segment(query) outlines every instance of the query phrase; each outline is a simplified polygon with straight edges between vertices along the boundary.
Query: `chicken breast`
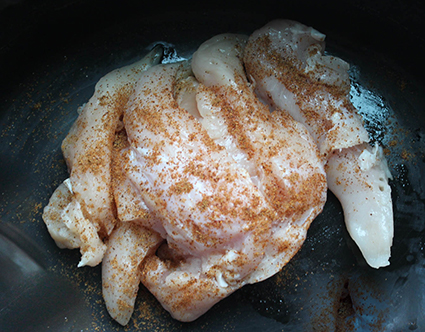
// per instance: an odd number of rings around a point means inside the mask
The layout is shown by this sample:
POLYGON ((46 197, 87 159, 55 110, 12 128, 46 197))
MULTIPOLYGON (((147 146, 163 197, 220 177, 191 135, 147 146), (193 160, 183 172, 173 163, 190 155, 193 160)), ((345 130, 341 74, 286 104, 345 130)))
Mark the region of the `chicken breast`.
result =
POLYGON ((143 70, 159 62, 163 50, 159 47, 154 49, 143 59, 129 66, 115 70, 104 77, 97 83, 94 95, 84 107, 77 120, 62 143, 62 148, 70 173, 70 178, 65 180, 54 192, 43 212, 42 216, 50 234, 55 240, 57 245, 62 248, 80 248, 82 255, 79 267, 86 265, 94 266, 100 263, 106 250, 106 246, 101 239, 110 234, 116 221, 111 179, 111 159, 115 134, 120 125, 123 109, 130 95, 134 89, 134 85, 143 70))
POLYGON ((380 147, 369 147, 367 133, 349 98, 348 64, 337 58, 323 55, 325 35, 292 21, 274 21, 250 36, 231 34, 217 35, 203 43, 189 60, 159 65, 162 50, 156 48, 138 63, 113 71, 100 80, 93 96, 85 106, 62 145, 70 176, 56 189, 43 213, 43 218, 52 237, 61 248, 80 248, 82 256, 79 266, 102 264, 102 290, 108 312, 119 324, 126 325, 131 319, 140 282, 146 287, 175 319, 187 322, 197 319, 219 301, 244 285, 261 281, 279 272, 301 248, 311 223, 324 207, 328 185, 342 203, 349 232, 358 244, 370 265, 376 267, 387 265, 392 237, 392 209, 388 179, 390 175, 380 147))
POLYGON ((130 147, 125 129, 123 129, 116 133, 112 151, 111 171, 112 177, 112 186, 117 216, 118 220, 122 222, 132 222, 137 223, 143 226, 150 227, 152 215, 149 209, 146 205, 136 187, 129 179, 128 158, 128 152, 130 147))
POLYGON ((288 20, 275 20, 255 32, 250 36, 244 57, 245 64, 248 74, 252 79, 261 97, 278 109, 287 111, 296 120, 306 125, 312 135, 315 139, 322 155, 327 156, 331 151, 353 146, 368 141, 368 135, 359 116, 349 100, 348 96, 350 84, 348 73, 349 65, 341 59, 331 56, 323 55, 325 35, 312 28, 303 25, 297 22, 288 20))
POLYGON ((313 140, 303 126, 284 113, 271 114, 268 108, 259 101, 250 87, 244 74, 240 55, 247 37, 232 35, 221 35, 203 44, 193 58, 192 67, 201 84, 194 77, 187 62, 152 67, 142 74, 124 112, 124 130, 116 135, 113 150, 113 185, 118 214, 122 223, 111 235, 102 268, 104 298, 111 316, 123 325, 127 323, 133 310, 135 294, 140 280, 157 298, 175 319, 192 322, 220 300, 246 284, 261 281, 279 271, 301 247, 310 223, 322 209, 326 199, 326 182, 324 168, 313 140), (234 88, 228 89, 229 83, 208 80, 199 73, 219 72, 229 79, 234 88), (218 137, 211 129, 211 124, 223 122, 225 130, 218 137), (233 142, 234 150, 223 144, 225 140, 233 142), (164 240, 156 254, 152 251, 164 240), (208 67, 213 62, 217 68, 208 67), (224 50, 224 56, 216 50, 224 50), (237 91, 242 97, 233 95, 237 91))
POLYGON ((277 216, 273 223, 271 236, 272 240, 260 265, 250 276, 249 282, 256 282, 266 279, 280 270, 293 256, 299 249, 304 241, 310 223, 321 211, 326 200, 326 182, 324 169, 315 143, 304 126, 282 112, 271 112, 267 106, 260 102, 247 80, 243 66, 242 57, 247 37, 242 35, 224 34, 216 36, 202 44, 193 56, 192 65, 193 72, 201 84, 197 96, 199 111, 204 118, 200 121, 215 141, 226 149, 239 166, 247 170, 252 180, 276 212, 277 216))
POLYGON ((197 119, 184 109, 179 107, 173 96, 173 89, 179 65, 157 65, 143 74, 124 116, 124 121, 131 147, 129 153, 131 181, 138 189, 145 202, 159 222, 151 227, 167 240, 167 251, 174 253, 171 258, 160 264, 157 257, 148 258, 142 274, 143 283, 175 318, 186 321, 195 319, 205 312, 211 305, 238 288, 245 278, 252 272, 262 259, 275 212, 252 182, 248 173, 239 167, 227 153, 210 138, 197 119), (217 294, 206 306, 207 296, 194 296, 185 289, 194 283, 206 286, 197 290, 199 294, 217 294), (219 287, 220 292, 216 292, 214 287, 219 287))
POLYGON ((108 247, 102 262, 102 291, 107 309, 112 318, 122 325, 126 325, 130 319, 134 309, 134 305, 139 287, 141 278, 140 264, 144 261, 145 257, 152 255, 163 240, 158 234, 144 227, 132 222, 127 222, 118 225, 112 233, 107 243, 108 247))
POLYGON ((141 60, 131 65, 114 70, 102 78, 96 85, 94 94, 87 103, 62 144, 62 150, 70 172, 70 179, 75 197, 81 206, 86 218, 92 222, 103 236, 109 235, 113 228, 116 220, 114 212, 110 170, 112 147, 116 131, 125 106, 130 95, 134 89, 134 85, 142 72, 153 65, 159 63, 162 55, 162 49, 157 47, 141 60))
POLYGON ((372 148, 368 145, 349 148, 333 154, 326 165, 329 189, 336 195, 344 208, 344 215, 348 231, 350 235, 358 246, 367 262, 372 267, 377 268, 389 265, 390 250, 393 237, 393 213, 391 195, 391 190, 388 184, 388 180, 391 176, 384 157, 382 149, 376 145, 372 148))
POLYGON ((74 196, 70 180, 66 179, 54 192, 43 212, 43 219, 47 227, 50 234, 55 241, 58 247, 72 249, 79 248, 82 256, 78 266, 79 267, 87 265, 92 266, 96 266, 101 262, 107 246, 103 243, 91 221, 84 217, 81 206, 74 196))
POLYGON ((290 20, 277 20, 271 22, 251 35, 245 50, 244 59, 247 72, 255 86, 258 94, 276 110, 289 113, 297 120, 305 124, 317 143, 325 163, 328 163, 327 176, 329 187, 339 199, 344 210, 345 222, 351 236, 357 244, 370 266, 377 268, 388 265, 393 233, 393 221, 392 204, 385 160, 382 154, 378 155, 374 153, 373 167, 366 168, 358 166, 362 156, 370 155, 372 148, 366 143, 370 140, 360 117, 349 99, 349 87, 348 64, 339 58, 323 55, 325 35, 312 28, 290 20), (383 188, 381 192, 375 188, 383 188))

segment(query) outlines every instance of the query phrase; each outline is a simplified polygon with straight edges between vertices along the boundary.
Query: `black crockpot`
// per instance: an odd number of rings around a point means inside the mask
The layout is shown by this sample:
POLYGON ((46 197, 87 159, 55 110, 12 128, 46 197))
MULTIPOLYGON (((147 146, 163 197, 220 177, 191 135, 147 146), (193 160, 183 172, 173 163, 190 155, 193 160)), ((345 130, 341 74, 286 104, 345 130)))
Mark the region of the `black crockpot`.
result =
POLYGON ((183 331, 425 331, 425 113, 424 64, 425 45, 424 28, 424 4, 420 1, 308 1, 265 1, 234 4, 226 0, 209 3, 124 1, 38 0, 31 1, 3 0, 0 4, 0 331, 183 331), (393 178, 391 182, 395 221, 395 233, 390 266, 376 270, 368 267, 346 232, 340 204, 331 193, 322 214, 313 222, 304 245, 294 258, 280 273, 261 283, 244 287, 219 303, 195 322, 183 323, 173 320, 144 287, 140 289, 135 311, 127 327, 122 327, 109 317, 102 299, 100 268, 76 268, 80 252, 59 249, 50 237, 41 218, 42 211, 54 189, 67 177, 67 170, 59 146, 77 115, 76 108, 88 100, 98 79, 113 69, 130 63, 141 57, 157 42, 169 42, 178 56, 187 57, 206 39, 223 32, 250 33, 274 18, 290 18, 314 27, 327 35, 327 52, 341 57, 350 63, 353 102, 363 116, 373 139, 384 146, 393 178))

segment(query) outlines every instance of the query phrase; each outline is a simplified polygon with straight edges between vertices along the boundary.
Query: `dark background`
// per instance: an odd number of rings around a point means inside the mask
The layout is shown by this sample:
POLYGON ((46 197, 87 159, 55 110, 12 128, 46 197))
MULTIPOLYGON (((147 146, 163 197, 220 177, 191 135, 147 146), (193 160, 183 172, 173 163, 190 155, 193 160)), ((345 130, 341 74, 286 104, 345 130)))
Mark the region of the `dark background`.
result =
POLYGON ((425 331, 425 179, 425 107, 423 54, 425 50, 424 29, 424 4, 420 1, 301 1, 264 1, 244 4, 225 1, 191 3, 187 2, 103 1, 0 1, 0 331, 132 331, 136 330, 275 331, 425 331), (391 182, 394 204, 395 234, 390 267, 377 270, 368 267, 346 232, 340 205, 331 193, 323 213, 313 223, 303 248, 279 274, 261 283, 245 287, 218 304, 196 322, 185 324, 172 320, 149 293, 141 288, 134 315, 128 326, 123 328, 109 318, 101 296, 100 267, 76 269, 80 252, 58 249, 48 234, 41 218, 42 211, 54 189, 68 176, 59 145, 77 116, 76 109, 89 98, 98 79, 111 70, 135 61, 156 42, 163 41, 173 44, 178 55, 187 57, 206 39, 218 33, 233 32, 249 33, 275 18, 290 18, 312 26, 327 35, 328 52, 340 56, 351 64, 353 102, 365 118, 371 136, 385 147, 394 178, 391 182))

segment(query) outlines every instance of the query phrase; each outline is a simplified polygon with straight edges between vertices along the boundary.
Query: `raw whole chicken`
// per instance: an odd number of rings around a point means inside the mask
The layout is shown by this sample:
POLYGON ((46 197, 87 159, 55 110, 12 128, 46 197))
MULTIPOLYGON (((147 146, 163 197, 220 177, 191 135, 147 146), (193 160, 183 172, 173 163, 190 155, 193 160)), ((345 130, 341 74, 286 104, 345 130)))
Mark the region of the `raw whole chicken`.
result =
POLYGON ((380 150, 377 145, 373 156, 374 160, 369 167, 362 167, 362 156, 371 155, 368 135, 357 112, 349 99, 349 91, 350 83, 348 73, 349 65, 341 59, 323 54, 325 35, 312 28, 290 20, 274 20, 252 34, 245 49, 244 60, 248 75, 254 83, 261 98, 277 110, 289 113, 297 120, 305 124, 316 141, 327 167, 327 178, 330 190, 338 197, 344 210, 345 222, 351 236, 359 247, 369 265, 376 268, 388 265, 393 236, 393 219, 391 190, 387 180, 391 177, 382 152, 378 155, 376 151, 380 150))
MULTIPOLYGON (((119 324, 126 325, 131 318, 140 282, 144 285, 173 317, 181 321, 193 321, 210 309, 213 305, 244 285, 261 281, 280 271, 302 246, 311 223, 324 207, 328 185, 346 207, 359 197, 370 197, 377 189, 381 195, 368 202, 367 209, 385 204, 387 215, 377 208, 375 218, 378 224, 373 230, 376 236, 386 227, 392 210, 388 200, 387 170, 381 150, 367 146, 368 137, 360 119, 346 96, 349 85, 346 63, 339 59, 322 56, 324 35, 291 21, 274 22, 251 35, 222 34, 205 41, 193 55, 193 59, 161 65, 162 48, 156 48, 141 61, 110 73, 100 80, 93 96, 85 106, 61 146, 71 175, 56 189, 44 211, 43 218, 52 237, 60 248, 80 248, 82 258, 78 266, 102 264, 102 290, 108 312, 119 324), (271 68, 278 67, 269 56, 283 65, 287 54, 292 65, 282 67, 283 73, 273 73, 271 68), (301 81, 307 77, 314 84, 308 89, 301 81), (286 25, 290 28, 284 32, 268 33, 286 25), (379 186, 370 190, 371 179, 377 179, 379 186), (349 186, 356 181, 356 187, 349 186)), ((364 224, 353 223, 352 234, 366 233, 364 240, 368 241, 371 230, 366 219, 364 224)), ((346 219, 357 218, 352 208, 346 208, 346 219)), ((388 255, 386 242, 380 255, 388 255)), ((378 258, 374 264, 383 266, 378 258)))

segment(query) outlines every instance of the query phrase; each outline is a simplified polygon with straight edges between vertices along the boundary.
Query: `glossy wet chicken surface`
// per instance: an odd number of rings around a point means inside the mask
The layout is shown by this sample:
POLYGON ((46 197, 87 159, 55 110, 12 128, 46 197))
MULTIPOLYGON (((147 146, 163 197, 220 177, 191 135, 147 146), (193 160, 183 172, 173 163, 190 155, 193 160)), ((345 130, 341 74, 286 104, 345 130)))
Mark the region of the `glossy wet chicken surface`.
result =
MULTIPOLYGON (((401 63, 389 64, 394 58, 392 51, 384 52, 383 41, 375 29, 363 34, 368 25, 356 26, 352 35, 338 17, 324 14, 325 7, 319 17, 303 19, 327 34, 327 50, 350 63, 351 93, 354 103, 366 119, 369 133, 383 145, 386 157, 391 150, 389 165, 394 178, 391 184, 395 209, 396 229, 390 267, 376 271, 367 268, 344 230, 342 215, 335 197, 330 193, 323 214, 316 218, 309 230, 309 234, 300 252, 281 272, 261 283, 243 288, 218 304, 204 316, 189 325, 171 319, 144 287, 140 289, 133 316, 126 330, 178 330, 183 328, 207 330, 309 329, 319 325, 333 329, 351 321, 366 328, 384 330, 386 326, 409 327, 421 326, 422 320, 417 307, 421 282, 420 266, 422 257, 420 236, 424 230, 419 217, 423 208, 420 194, 423 183, 420 178, 421 162, 420 152, 423 119, 420 115, 420 82, 407 73, 413 58, 401 63), (369 40, 371 49, 362 48, 369 40)), ((68 45, 73 49, 54 48, 55 41, 49 40, 49 52, 55 53, 41 64, 32 58, 23 68, 31 67, 28 81, 23 82, 1 108, 6 116, 2 118, 6 164, 2 163, 3 199, 1 203, 2 221, 22 231, 23 240, 27 234, 43 250, 45 258, 43 268, 47 269, 49 290, 36 300, 28 293, 14 302, 13 309, 31 298, 40 305, 28 311, 20 310, 16 312, 25 313, 25 322, 32 322, 33 331, 56 327, 57 331, 75 329, 121 330, 106 314, 101 292, 100 267, 75 269, 80 258, 77 250, 60 250, 55 247, 41 220, 41 209, 57 185, 67 176, 60 149, 60 143, 77 115, 76 108, 88 101, 99 78, 111 70, 134 61, 146 52, 145 46, 170 35, 180 56, 189 57, 202 41, 217 33, 225 31, 242 31, 248 34, 265 22, 259 12, 246 21, 243 15, 224 15, 219 21, 200 14, 197 19, 186 14, 186 23, 174 25, 178 18, 160 14, 145 22, 138 19, 131 25, 126 12, 126 24, 114 28, 121 36, 114 39, 114 33, 90 34, 90 44, 83 38, 68 45), (47 311, 42 309, 48 303, 58 303, 47 311), (66 293, 67 303, 55 301, 66 293), (173 36, 174 26, 179 26, 178 35, 173 36), (8 169, 13 168, 20 173, 14 173, 8 169), (14 148, 9 152, 5 146, 14 148)), ((24 326, 22 321, 9 314, 6 326, 24 326)), ((286 8, 293 18, 305 17, 286 8)), ((41 285, 32 277, 31 290, 41 285)), ((391 38, 396 39, 400 31, 395 28, 391 38)), ((33 249, 31 257, 41 258, 33 249)), ((403 53, 408 54, 411 47, 406 47, 403 53)), ((74 41, 65 35, 62 40, 74 41)))
MULTIPOLYGON (((161 48, 157 47, 138 63, 110 72, 96 86, 96 92, 84 107, 62 145, 70 176, 55 192, 42 215, 51 234, 60 248, 80 248, 82 259, 79 266, 102 264, 103 295, 110 315, 125 326, 131 318, 140 282, 144 285, 173 317, 181 321, 193 321, 210 309, 213 305, 243 286, 264 280, 279 272, 301 248, 311 223, 322 210, 326 201, 327 181, 334 177, 337 188, 344 181, 341 177, 356 164, 358 156, 329 172, 328 157, 369 139, 359 116, 347 98, 348 86, 347 65, 340 59, 321 56, 323 35, 296 22, 282 20, 273 22, 250 37, 234 34, 217 35, 203 43, 188 61, 160 65, 161 48), (274 30, 296 37, 264 43, 261 35, 274 30), (267 83, 275 77, 298 87, 291 92, 282 83, 267 83), (292 71, 269 63, 278 59, 283 63, 292 61, 292 71), (312 37, 311 46, 299 44, 305 34, 312 37), (312 83, 292 79, 290 75, 306 76, 312 83), (269 46, 282 49, 276 54, 269 46), (289 105, 281 101, 294 99, 289 105), (309 66, 300 74, 305 63, 309 66), (278 72, 274 75, 267 66, 278 72), (334 123, 329 127, 322 124, 334 123)), ((369 248, 381 231, 371 232, 372 218, 361 219, 363 228, 355 233, 359 218, 352 206, 341 199, 352 235, 361 232, 368 240, 359 243, 369 248)), ((392 213, 388 216, 380 211, 380 202, 361 188, 347 200, 365 199, 375 201, 375 213, 384 217, 389 239, 392 240, 392 213)), ((376 268, 387 264, 374 261, 375 250, 359 247, 376 268)), ((388 186, 383 175, 378 175, 380 187, 388 186)), ((391 243, 384 242, 384 256, 389 254, 391 243)), ((368 186, 375 180, 362 175, 363 182, 368 186)), ((362 174, 380 160, 356 171, 362 174)), ((385 175, 385 166, 378 170, 385 175)))
POLYGON ((312 28, 291 20, 274 20, 252 34, 245 50, 245 62, 248 76, 252 77, 260 96, 278 111, 286 112, 305 125, 317 144, 327 169, 327 178, 330 190, 337 196, 343 207, 346 225, 352 238, 359 247, 369 265, 378 268, 389 265, 393 235, 393 212, 391 194, 391 189, 388 183, 391 174, 379 143, 375 142, 374 153, 369 143, 369 137, 360 115, 351 102, 349 94, 350 82, 348 74, 349 64, 339 58, 324 54, 325 46, 325 35, 312 28))

